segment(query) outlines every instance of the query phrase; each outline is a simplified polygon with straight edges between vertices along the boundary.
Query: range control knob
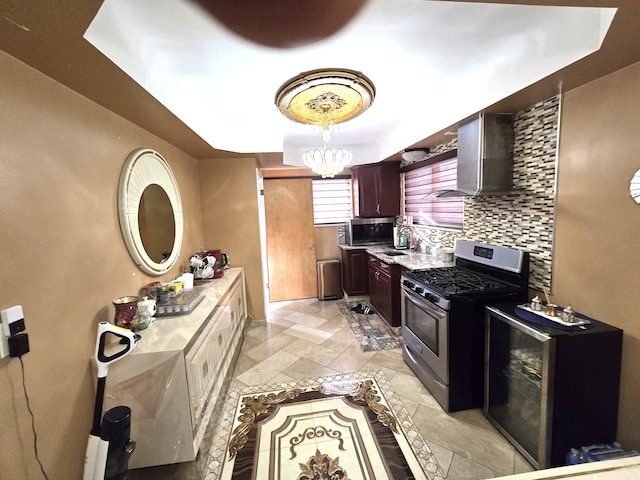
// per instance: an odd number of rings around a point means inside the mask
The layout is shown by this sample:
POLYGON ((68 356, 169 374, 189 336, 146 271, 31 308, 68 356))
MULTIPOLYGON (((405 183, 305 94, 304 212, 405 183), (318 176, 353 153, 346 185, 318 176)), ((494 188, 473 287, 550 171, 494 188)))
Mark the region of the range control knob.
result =
POLYGON ((414 288, 415 284, 412 282, 408 280, 404 280, 403 283, 406 286, 412 289, 414 288))
POLYGON ((422 287, 416 287, 415 290, 418 294, 423 294, 424 290, 422 287))

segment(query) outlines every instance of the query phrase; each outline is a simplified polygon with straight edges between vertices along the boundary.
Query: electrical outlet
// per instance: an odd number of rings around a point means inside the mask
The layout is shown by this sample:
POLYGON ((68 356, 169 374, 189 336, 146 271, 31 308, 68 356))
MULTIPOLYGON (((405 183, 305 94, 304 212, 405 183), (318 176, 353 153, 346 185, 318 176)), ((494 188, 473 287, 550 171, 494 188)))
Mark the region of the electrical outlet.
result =
POLYGON ((10 354, 9 342, 9 338, 14 336, 25 330, 25 326, 23 310, 21 305, 18 305, 0 310, 0 317, 2 320, 2 332, 0 335, 0 358, 4 358, 10 354))

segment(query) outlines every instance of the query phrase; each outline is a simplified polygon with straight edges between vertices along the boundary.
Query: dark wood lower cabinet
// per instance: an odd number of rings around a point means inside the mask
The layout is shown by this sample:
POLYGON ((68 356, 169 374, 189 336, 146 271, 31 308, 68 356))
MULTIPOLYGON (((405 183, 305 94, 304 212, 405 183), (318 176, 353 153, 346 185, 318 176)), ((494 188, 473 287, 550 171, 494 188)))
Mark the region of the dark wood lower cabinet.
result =
POLYGON ((400 265, 394 264, 389 264, 373 256, 369 255, 369 259, 368 263, 369 269, 369 299, 371 304, 380 316, 386 320, 390 325, 395 327, 401 325, 400 277, 403 269, 400 265))
POLYGON ((365 295, 369 294, 368 271, 368 262, 367 264, 368 255, 365 248, 359 248, 355 249, 342 249, 342 264, 343 288, 347 296, 365 295))

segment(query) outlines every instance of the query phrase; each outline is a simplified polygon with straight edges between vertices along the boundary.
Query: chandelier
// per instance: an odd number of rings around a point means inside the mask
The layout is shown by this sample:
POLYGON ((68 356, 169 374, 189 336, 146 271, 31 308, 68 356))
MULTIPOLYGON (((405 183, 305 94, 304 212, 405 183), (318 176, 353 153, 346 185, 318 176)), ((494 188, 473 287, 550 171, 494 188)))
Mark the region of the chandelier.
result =
POLYGON ((330 147, 330 132, 333 125, 352 119, 359 115, 372 104, 375 94, 375 89, 371 81, 362 74, 351 70, 329 69, 321 69, 303 73, 284 83, 277 92, 275 102, 280 111, 288 118, 299 123, 319 125, 322 133, 323 147, 305 152, 302 156, 303 163, 324 178, 336 176, 352 159, 352 153, 347 149, 330 147))

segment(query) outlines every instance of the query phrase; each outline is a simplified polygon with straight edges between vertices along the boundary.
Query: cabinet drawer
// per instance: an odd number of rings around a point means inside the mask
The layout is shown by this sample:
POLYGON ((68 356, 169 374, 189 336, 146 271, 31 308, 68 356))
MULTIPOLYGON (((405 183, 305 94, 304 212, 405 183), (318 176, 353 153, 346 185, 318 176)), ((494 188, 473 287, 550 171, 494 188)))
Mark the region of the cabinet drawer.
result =
POLYGON ((382 272, 388 275, 390 275, 391 271, 391 265, 385 262, 381 261, 379 261, 379 263, 378 267, 380 270, 382 272))

